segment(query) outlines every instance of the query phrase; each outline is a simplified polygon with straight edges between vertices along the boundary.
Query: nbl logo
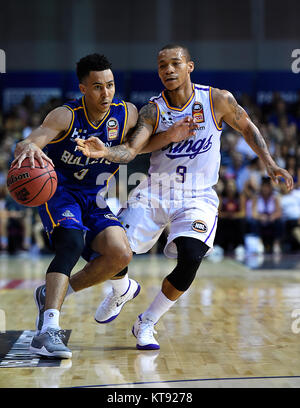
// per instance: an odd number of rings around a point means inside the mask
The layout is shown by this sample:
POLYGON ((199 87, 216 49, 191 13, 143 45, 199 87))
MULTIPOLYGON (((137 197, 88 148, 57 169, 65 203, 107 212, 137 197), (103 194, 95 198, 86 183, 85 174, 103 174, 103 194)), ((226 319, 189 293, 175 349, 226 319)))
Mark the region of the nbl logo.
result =
POLYGON ((198 123, 202 123, 205 121, 203 105, 199 102, 195 102, 192 109, 192 113, 193 117, 197 124, 198 123))

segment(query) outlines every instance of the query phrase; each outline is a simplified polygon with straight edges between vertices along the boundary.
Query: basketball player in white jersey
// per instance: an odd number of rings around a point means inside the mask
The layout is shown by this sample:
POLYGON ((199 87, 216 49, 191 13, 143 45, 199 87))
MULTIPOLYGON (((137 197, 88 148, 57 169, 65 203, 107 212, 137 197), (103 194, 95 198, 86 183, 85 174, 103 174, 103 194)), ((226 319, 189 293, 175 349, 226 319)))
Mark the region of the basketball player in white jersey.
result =
MULTIPOLYGON (((139 315, 132 329, 137 341, 137 349, 160 349, 159 345, 153 334, 155 325, 161 317, 192 284, 202 259, 213 246, 217 224, 218 210, 218 198, 213 186, 217 183, 220 163, 220 138, 222 130, 222 123, 225 122, 243 135, 246 141, 264 163, 268 174, 273 181, 277 183, 277 177, 283 177, 289 191, 293 188, 293 180, 290 174, 275 163, 259 130, 253 123, 243 108, 239 106, 230 92, 202 85, 193 84, 190 78, 194 65, 186 48, 179 45, 168 45, 161 49, 158 55, 158 74, 166 89, 158 96, 151 98, 150 102, 141 109, 134 137, 129 137, 124 144, 110 148, 105 147, 99 139, 78 140, 79 149, 87 156, 95 158, 103 157, 114 162, 127 163, 140 153, 152 152, 148 179, 141 183, 135 190, 119 215, 127 234, 132 251, 136 253, 146 253, 155 243, 166 226, 170 224, 170 231, 164 252, 167 257, 177 258, 177 264, 173 271, 163 280, 161 290, 146 310, 139 315), (193 136, 185 140, 170 144, 159 134, 184 117, 192 117, 198 128, 193 136)), ((100 323, 107 322, 121 310, 112 292, 98 307, 95 318, 100 323)), ((113 286, 118 281, 111 281, 113 286)))

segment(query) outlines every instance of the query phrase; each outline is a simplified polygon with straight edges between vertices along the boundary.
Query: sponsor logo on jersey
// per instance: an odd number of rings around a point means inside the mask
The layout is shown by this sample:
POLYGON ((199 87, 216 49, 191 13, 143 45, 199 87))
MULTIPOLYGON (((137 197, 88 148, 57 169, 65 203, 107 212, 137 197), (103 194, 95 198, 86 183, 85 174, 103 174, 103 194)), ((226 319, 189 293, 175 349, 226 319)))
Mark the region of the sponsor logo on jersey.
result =
POLYGON ((70 135, 70 139, 72 142, 76 142, 76 138, 86 139, 88 135, 87 134, 87 130, 85 129, 79 129, 75 127, 71 136, 70 135))
POLYGON ((64 217, 64 218, 57 220, 57 223, 61 223, 63 221, 68 220, 72 220, 76 222, 76 223, 80 223, 80 221, 76 219, 74 214, 71 211, 67 210, 61 215, 64 217))
POLYGON ((74 217, 74 215, 71 211, 67 210, 62 214, 62 216, 67 217, 74 217))
POLYGON ((104 217, 108 219, 118 221, 118 218, 113 214, 104 214, 104 217))
POLYGON ((205 222, 200 220, 195 220, 192 225, 192 229, 197 232, 202 233, 206 233, 208 230, 208 228, 205 222))
POLYGON ((119 129, 119 124, 116 118, 111 118, 106 122, 107 136, 108 140, 113 140, 117 138, 118 137, 119 129))
POLYGON ((210 150, 212 146, 212 140, 213 134, 208 138, 204 138, 196 140, 192 139, 189 139, 182 142, 176 143, 172 143, 162 149, 163 151, 169 149, 168 153, 166 153, 166 156, 171 159, 176 159, 182 157, 188 157, 193 160, 197 155, 202 154, 210 150))
POLYGON ((197 123, 203 123, 205 120, 204 116, 204 112, 203 105, 199 102, 196 101, 193 105, 192 110, 192 115, 196 122, 197 123))

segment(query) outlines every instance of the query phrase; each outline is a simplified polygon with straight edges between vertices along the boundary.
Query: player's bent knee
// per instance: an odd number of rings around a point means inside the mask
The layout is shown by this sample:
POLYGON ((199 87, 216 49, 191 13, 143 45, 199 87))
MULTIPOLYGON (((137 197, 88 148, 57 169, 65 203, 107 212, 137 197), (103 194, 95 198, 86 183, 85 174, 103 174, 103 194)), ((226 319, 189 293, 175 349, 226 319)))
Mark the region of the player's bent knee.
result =
POLYGON ((167 280, 179 291, 186 291, 191 285, 195 278, 198 269, 202 261, 202 260, 209 248, 206 244, 197 239, 186 237, 180 237, 173 241, 177 244, 178 255, 177 264, 173 271, 167 276, 167 280))
POLYGON ((126 247, 125 247, 121 249, 120 249, 115 252, 114 259, 120 269, 124 269, 130 262, 132 258, 133 254, 130 248, 126 247))
POLYGON ((195 278, 198 269, 202 261, 194 262, 186 262, 184 263, 178 262, 177 265, 171 273, 167 277, 167 279, 174 287, 176 289, 183 292, 187 290, 191 285, 195 278))
POLYGON ((69 277, 73 268, 77 262, 83 250, 84 246, 84 242, 83 231, 74 229, 69 229, 61 227, 57 227, 54 231, 52 236, 55 252, 54 258, 50 264, 48 268, 47 273, 55 272, 64 274, 69 277))

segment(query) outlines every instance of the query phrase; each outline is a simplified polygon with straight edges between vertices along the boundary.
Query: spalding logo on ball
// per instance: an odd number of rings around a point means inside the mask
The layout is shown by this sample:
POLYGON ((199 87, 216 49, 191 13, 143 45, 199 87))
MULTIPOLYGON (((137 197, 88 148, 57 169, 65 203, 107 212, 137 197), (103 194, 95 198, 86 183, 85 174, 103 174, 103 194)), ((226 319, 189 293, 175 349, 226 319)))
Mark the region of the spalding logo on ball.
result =
POLYGON ((25 158, 19 169, 16 164, 10 168, 7 177, 7 186, 10 194, 16 202, 22 205, 30 207, 37 207, 49 201, 56 191, 57 185, 57 175, 52 165, 48 161, 44 160, 45 167, 41 167, 38 161, 35 158, 35 167, 31 169, 29 158, 25 158))

